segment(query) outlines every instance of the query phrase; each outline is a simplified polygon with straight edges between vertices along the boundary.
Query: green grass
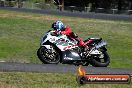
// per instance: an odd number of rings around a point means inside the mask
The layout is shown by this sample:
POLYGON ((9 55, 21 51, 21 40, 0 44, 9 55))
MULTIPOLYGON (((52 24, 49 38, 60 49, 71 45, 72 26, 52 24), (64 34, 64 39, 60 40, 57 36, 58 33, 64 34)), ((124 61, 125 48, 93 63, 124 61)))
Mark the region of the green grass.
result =
POLYGON ((65 74, 61 74, 55 73, 56 74, 50 73, 44 73, 46 74, 42 73, 6 73, 1 72, 0 75, 0 88, 131 88, 132 86, 131 84, 88 84, 81 86, 78 85, 76 81, 76 75, 74 74, 69 73, 65 74))
POLYGON ((39 47, 39 45, 40 39, 43 33, 50 29, 51 25, 53 21, 58 19, 63 21, 65 24, 71 26, 72 30, 76 33, 77 33, 84 39, 85 39, 89 37, 99 36, 101 37, 108 42, 108 52, 110 56, 111 60, 110 67, 131 68, 132 68, 132 22, 122 21, 113 21, 101 20, 84 18, 72 17, 59 16, 47 15, 38 14, 17 12, 0 10, 0 61, 4 60, 7 61, 14 62, 37 63, 41 63, 38 59, 36 55, 36 52, 39 47))
MULTIPOLYGON (((99 20, 93 19, 86 19, 74 17, 55 16, 47 15, 36 14, 26 13, 19 13, 17 12, 0 10, 0 61, 4 61, 28 63, 41 63, 38 59, 36 55, 36 52, 39 47, 39 42, 41 37, 43 33, 50 29, 51 24, 53 21, 58 19, 63 21, 66 25, 70 25, 73 31, 79 34, 84 40, 88 37, 98 36, 103 37, 104 40, 107 40, 108 44, 108 53, 110 54, 111 60, 110 67, 131 68, 132 68, 132 34, 132 22, 114 21, 99 20)), ((11 73, 4 72, 0 72, 0 88, 132 88, 132 84, 88 84, 83 86, 79 86, 76 82, 76 75, 74 74, 69 73, 65 74, 51 73, 21 73, 9 72, 11 73)))

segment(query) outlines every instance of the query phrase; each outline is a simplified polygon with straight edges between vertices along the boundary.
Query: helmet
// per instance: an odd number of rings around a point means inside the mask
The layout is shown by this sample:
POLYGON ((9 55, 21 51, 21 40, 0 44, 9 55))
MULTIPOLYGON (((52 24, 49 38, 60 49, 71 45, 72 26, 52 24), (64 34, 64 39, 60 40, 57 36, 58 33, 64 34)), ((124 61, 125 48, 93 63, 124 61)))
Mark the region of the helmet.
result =
POLYGON ((53 29, 58 31, 63 30, 64 26, 64 24, 60 21, 55 21, 52 25, 52 27, 53 29))

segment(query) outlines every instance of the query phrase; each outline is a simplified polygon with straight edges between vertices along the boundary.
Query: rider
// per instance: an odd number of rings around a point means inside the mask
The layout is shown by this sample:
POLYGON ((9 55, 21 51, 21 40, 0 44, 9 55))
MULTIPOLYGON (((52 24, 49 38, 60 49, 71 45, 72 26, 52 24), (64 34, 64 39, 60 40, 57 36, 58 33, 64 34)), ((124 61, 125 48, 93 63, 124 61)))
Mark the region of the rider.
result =
POLYGON ((85 45, 82 39, 74 33, 72 31, 70 27, 66 26, 64 26, 64 24, 60 21, 55 21, 54 23, 53 21, 52 28, 57 31, 58 34, 64 34, 68 36, 69 37, 74 40, 74 39, 78 41, 78 45, 81 46, 85 46, 85 45))

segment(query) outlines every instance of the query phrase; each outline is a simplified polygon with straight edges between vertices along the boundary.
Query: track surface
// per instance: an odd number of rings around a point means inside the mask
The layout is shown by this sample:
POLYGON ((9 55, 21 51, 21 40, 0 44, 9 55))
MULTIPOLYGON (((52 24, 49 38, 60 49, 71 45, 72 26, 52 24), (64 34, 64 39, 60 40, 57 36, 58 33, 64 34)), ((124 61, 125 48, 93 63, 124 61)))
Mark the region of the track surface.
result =
MULTIPOLYGON (((12 63, 4 62, 2 63, 1 61, 0 66, 0 71, 3 72, 38 72, 55 73, 76 73, 78 67, 77 66, 69 65, 65 65, 59 64, 59 65, 43 64, 33 64, 17 63, 12 63)), ((42 10, 26 9, 10 8, 0 8, 0 9, 16 11, 25 12, 37 13, 46 14, 56 15, 69 16, 75 17, 90 18, 100 19, 111 20, 119 20, 128 21, 132 21, 132 14, 131 16, 129 15, 118 15, 106 14, 102 14, 86 13, 79 13, 63 12, 56 11, 42 10)), ((83 67, 86 71, 88 73, 92 73, 109 74, 128 74, 132 75, 132 69, 130 70, 131 69, 119 68, 113 68, 97 67, 93 67, 87 66, 89 67, 83 67)))
POLYGON ((68 16, 75 17, 90 18, 100 19, 111 20, 117 20, 128 21, 132 21, 132 15, 123 15, 113 14, 115 15, 111 14, 107 14, 95 13, 89 13, 91 12, 87 13, 81 13, 77 12, 79 13, 75 12, 74 13, 72 12, 67 12, 63 11, 63 12, 51 10, 43 10, 33 9, 19 8, 4 8, 0 7, 0 9, 7 10, 15 11, 24 12, 38 13, 45 14, 55 15, 68 16))
MULTIPOLYGON (((78 68, 78 66, 71 65, 57 64, 59 65, 51 64, 34 64, 18 63, 13 63, 5 62, 1 62, 0 65, 0 71, 3 72, 36 72, 51 73, 76 73, 78 68)), ((88 67, 83 66, 82 68, 84 68, 87 73, 91 73, 95 74, 93 73, 104 74, 128 74, 132 75, 132 68, 131 70, 129 69, 121 68, 117 68, 101 67, 96 67, 86 66, 88 67)))

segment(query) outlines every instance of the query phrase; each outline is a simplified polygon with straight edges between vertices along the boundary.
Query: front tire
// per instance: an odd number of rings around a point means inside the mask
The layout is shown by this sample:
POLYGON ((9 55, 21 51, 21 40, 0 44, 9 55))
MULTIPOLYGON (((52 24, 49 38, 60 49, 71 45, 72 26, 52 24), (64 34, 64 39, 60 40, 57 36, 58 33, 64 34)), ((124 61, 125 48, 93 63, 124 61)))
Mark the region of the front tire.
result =
POLYGON ((53 49, 50 53, 49 50, 45 47, 43 46, 38 49, 37 54, 38 58, 45 64, 58 64, 60 61, 60 56, 58 52, 56 51, 55 47, 51 45, 51 46, 53 49))
POLYGON ((93 56, 91 60, 90 59, 90 64, 95 67, 107 67, 109 65, 110 61, 110 59, 108 53, 106 51, 102 51, 103 58, 101 58, 93 56), (103 63, 102 61, 103 59, 103 63), (102 59, 102 60, 101 61, 101 59, 102 59))

